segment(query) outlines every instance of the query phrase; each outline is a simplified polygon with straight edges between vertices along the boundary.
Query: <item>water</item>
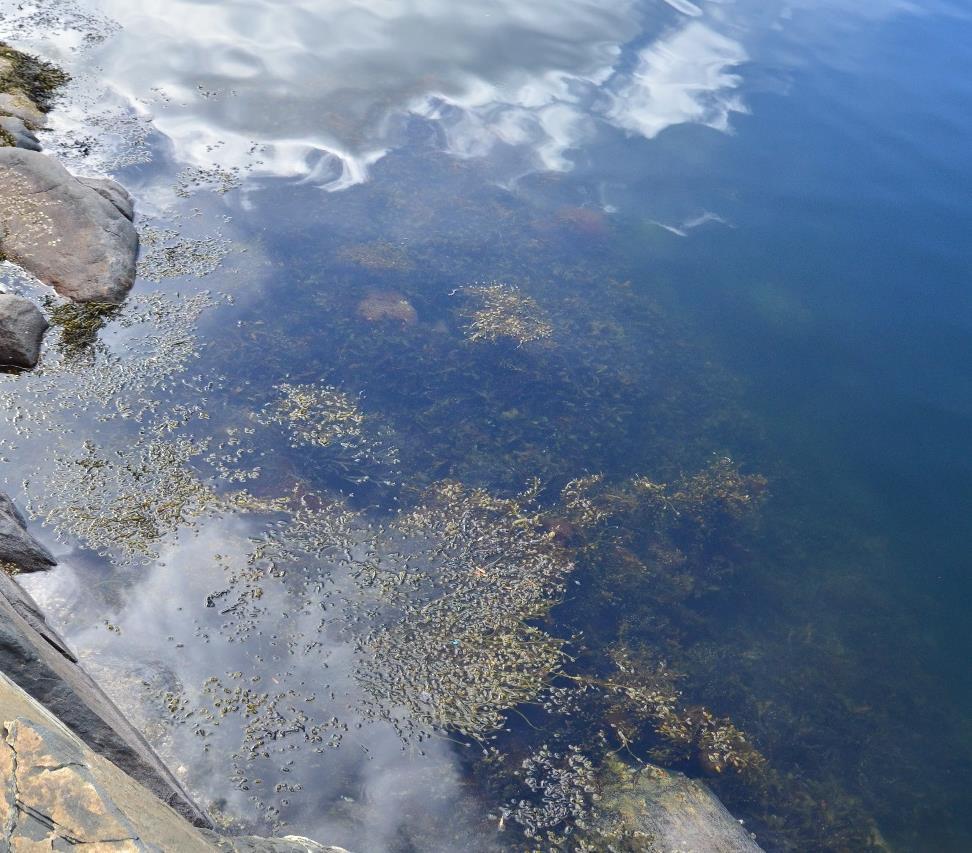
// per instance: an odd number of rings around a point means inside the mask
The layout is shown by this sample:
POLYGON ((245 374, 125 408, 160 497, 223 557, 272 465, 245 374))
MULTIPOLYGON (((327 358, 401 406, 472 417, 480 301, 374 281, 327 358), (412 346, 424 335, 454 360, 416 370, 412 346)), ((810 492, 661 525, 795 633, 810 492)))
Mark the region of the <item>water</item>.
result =
MULTIPOLYGON (((4 382, 6 487, 31 508, 62 562, 53 574, 25 579, 56 625, 202 802, 238 829, 296 831, 361 850, 520 849, 527 829, 558 837, 598 812, 584 786, 616 750, 629 763, 652 758, 706 779, 767 850, 969 850, 968 545, 971 302, 968 293, 970 18, 960 6, 606 3, 179 2, 102 2, 95 6, 3 4, 3 36, 64 62, 76 75, 48 142, 77 169, 113 172, 138 195, 146 263, 130 309, 100 330, 101 349, 66 348, 50 334, 42 371, 4 382), (689 742, 663 734, 671 719, 637 706, 634 688, 672 697, 689 742), (567 764, 571 746, 580 750, 563 787, 533 790, 523 781, 567 764), (745 733, 764 761, 697 712, 701 705, 745 733), (699 747, 715 730, 731 738, 726 767, 699 747), (496 299, 521 317, 489 339, 496 299), (496 678, 510 690, 484 701, 496 678)), ((7 283, 40 299, 40 289, 6 271, 7 283)))

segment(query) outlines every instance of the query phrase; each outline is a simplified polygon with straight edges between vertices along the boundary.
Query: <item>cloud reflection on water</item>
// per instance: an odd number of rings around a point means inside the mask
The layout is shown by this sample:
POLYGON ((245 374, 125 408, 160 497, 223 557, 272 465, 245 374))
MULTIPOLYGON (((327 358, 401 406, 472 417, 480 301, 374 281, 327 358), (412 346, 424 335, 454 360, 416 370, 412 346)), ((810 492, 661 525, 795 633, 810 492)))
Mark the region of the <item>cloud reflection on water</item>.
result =
POLYGON ((693 121, 725 129, 729 112, 740 107, 732 94, 740 79, 729 70, 746 58, 742 46, 712 29, 686 5, 682 15, 663 5, 650 11, 634 0, 540 0, 530 3, 508 0, 389 2, 385 0, 234 0, 217 4, 198 0, 99 0, 100 8, 124 27, 97 50, 94 59, 112 84, 131 99, 152 100, 156 126, 173 141, 178 158, 194 164, 252 167, 253 173, 307 178, 336 190, 366 179, 369 167, 402 141, 402 120, 413 114, 434 120, 443 128, 448 150, 459 156, 482 156, 501 144, 524 150, 534 168, 563 171, 571 167, 569 152, 590 140, 600 123, 650 137, 675 124, 693 121), (641 49, 633 68, 624 47, 654 35, 653 42, 641 49))
POLYGON ((237 609, 244 583, 228 567, 245 565, 261 526, 237 516, 207 519, 195 533, 184 532, 171 540, 156 559, 131 574, 107 574, 105 566, 79 555, 62 557, 58 570, 26 578, 25 584, 72 647, 83 651, 82 662, 207 808, 218 802, 225 813, 259 820, 265 807, 279 808, 286 823, 280 830, 377 853, 400 848, 406 838, 428 851, 462 849, 481 852, 495 849, 489 836, 475 831, 484 814, 466 794, 450 740, 409 738, 390 720, 367 713, 372 703, 354 676, 363 659, 339 599, 354 585, 348 574, 328 573, 325 593, 309 604, 304 585, 263 577, 260 598, 237 609), (297 729, 268 741, 269 760, 251 756, 245 730, 260 714, 229 713, 214 724, 198 711, 212 706, 204 685, 214 675, 226 686, 242 685, 258 693, 287 694, 271 721, 287 732, 288 720, 306 714, 306 726, 321 722, 323 741, 318 744, 297 729), (170 723, 163 708, 175 696, 196 712, 189 718, 177 712, 170 723), (334 749, 327 744, 333 734, 340 737, 334 749), (300 786, 291 792, 278 786, 300 786))

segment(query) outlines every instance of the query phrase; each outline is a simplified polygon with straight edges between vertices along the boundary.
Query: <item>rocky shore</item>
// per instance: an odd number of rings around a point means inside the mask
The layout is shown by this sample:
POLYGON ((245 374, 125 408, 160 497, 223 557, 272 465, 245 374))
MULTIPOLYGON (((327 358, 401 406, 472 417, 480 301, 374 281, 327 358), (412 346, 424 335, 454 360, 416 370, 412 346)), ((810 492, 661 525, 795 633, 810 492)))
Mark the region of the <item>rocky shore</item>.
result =
MULTIPOLYGON (((76 177, 42 150, 40 138, 45 131, 54 90, 66 80, 65 75, 52 66, 0 44, 0 260, 13 262, 67 299, 76 302, 121 303, 133 285, 140 241, 133 223, 135 205, 125 189, 110 179, 76 177)), ((11 294, 0 297, 0 366, 29 369, 38 364, 41 340, 48 325, 42 313, 30 300, 11 294)))

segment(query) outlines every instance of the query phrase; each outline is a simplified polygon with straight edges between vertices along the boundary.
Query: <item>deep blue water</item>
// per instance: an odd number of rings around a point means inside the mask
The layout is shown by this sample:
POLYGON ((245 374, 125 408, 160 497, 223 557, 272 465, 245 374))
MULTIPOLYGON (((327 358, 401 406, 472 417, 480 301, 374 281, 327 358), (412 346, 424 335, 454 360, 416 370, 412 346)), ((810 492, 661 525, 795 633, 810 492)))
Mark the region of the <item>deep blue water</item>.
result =
MULTIPOLYGON (((277 555, 282 574, 252 574, 251 542, 287 522, 277 514, 196 507, 158 519, 146 552, 131 559, 70 518, 62 503, 119 516, 132 499, 124 484, 161 483, 153 499, 177 493, 183 480, 157 472, 191 470, 222 495, 238 487, 225 468, 260 472, 243 483, 262 499, 343 500, 364 525, 388 525, 447 479, 507 499, 538 478, 544 523, 575 552, 575 568, 550 613, 532 623, 563 639, 584 675, 610 678, 610 650, 633 649, 644 671, 664 659, 679 672, 683 702, 731 719, 767 759, 765 776, 713 772, 687 753, 668 762, 709 782, 767 850, 966 850, 972 847, 970 705, 972 318, 968 224, 972 218, 972 20, 961 6, 872 3, 866 7, 618 2, 425 4, 328 2, 104 3, 95 8, 56 4, 57 20, 7 6, 1 35, 65 63, 79 78, 56 116, 51 144, 77 168, 113 172, 137 194, 143 226, 170 228, 181 259, 196 251, 194 276, 148 266, 133 298, 158 289, 177 306, 205 289, 214 303, 172 333, 196 341, 165 374, 164 312, 104 326, 104 352, 62 363, 52 335, 40 375, 11 377, 3 394, 26 411, 26 434, 3 427, 7 486, 46 520, 63 566, 28 583, 55 622, 202 801, 251 829, 279 826, 361 850, 455 849, 454 831, 468 849, 517 849, 518 835, 494 829, 512 795, 452 740, 411 741, 358 679, 358 656, 373 654, 354 626, 391 615, 331 603, 346 596, 370 536, 356 526, 354 554, 277 555), (558 492, 572 479, 600 472, 610 492, 638 476, 678 484, 722 457, 767 483, 754 519, 707 537, 696 554, 682 521, 663 543, 635 524, 609 558, 582 547, 558 492), (343 451, 298 440, 273 418, 285 385, 339 389, 367 424, 343 451), (242 703, 216 726, 199 723, 211 675, 233 684, 274 683, 328 732, 352 730, 333 752, 242 703), (478 342, 469 336, 475 287, 499 282, 530 298, 551 330, 550 340, 478 342), (89 439, 108 457, 137 448, 140 429, 156 449, 90 489, 62 486, 89 439), (237 757, 248 722, 278 732, 266 756, 237 757), (113 353, 143 373, 104 392, 113 353), (226 440, 243 455, 218 472, 209 452, 226 440), (166 453, 175 435, 211 440, 210 448, 166 453)), ((581 714, 544 717, 525 701, 497 744, 513 760, 604 725, 581 714)), ((632 756, 658 760, 659 735, 643 722, 632 756)), ((383 542, 373 546, 397 567, 403 555, 383 542)), ((308 528, 338 522, 320 513, 308 528)))

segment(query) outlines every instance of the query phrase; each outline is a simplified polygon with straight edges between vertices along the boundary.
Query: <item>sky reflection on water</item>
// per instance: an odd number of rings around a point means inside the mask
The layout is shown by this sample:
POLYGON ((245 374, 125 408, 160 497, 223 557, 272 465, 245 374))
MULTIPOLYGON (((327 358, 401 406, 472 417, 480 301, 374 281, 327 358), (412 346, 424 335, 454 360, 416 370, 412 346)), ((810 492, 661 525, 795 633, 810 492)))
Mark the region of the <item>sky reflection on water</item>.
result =
MULTIPOLYGON (((142 216, 200 242, 216 234, 233 245, 207 278, 166 277, 138 288, 226 290, 236 297, 203 314, 191 380, 147 389, 159 412, 198 394, 213 417, 190 428, 218 440, 266 403, 281 380, 344 382, 403 435, 428 428, 413 402, 434 388, 456 394, 433 402, 455 419, 456 448, 473 419, 482 459, 422 458, 415 479, 440 471, 520 486, 531 476, 506 457, 544 446, 546 471, 584 473, 594 457, 627 477, 630 465, 668 465, 673 477, 717 451, 769 474, 774 501, 752 571, 706 611, 723 643, 699 642, 697 686, 703 701, 745 714, 800 772, 839 773, 901 849, 968 850, 960 802, 970 754, 958 720, 968 695, 967 544, 970 315, 965 195, 972 74, 960 74, 969 19, 956 9, 885 2, 864 5, 655 2, 471 2, 98 0, 91 6, 122 26, 47 41, 40 23, 32 43, 79 71, 78 100, 54 118, 62 152, 83 170, 112 164, 137 194, 142 216), (516 361, 467 358, 455 313, 463 285, 493 276, 517 281, 569 330, 534 362, 553 366, 551 404, 521 436, 515 429, 531 402, 516 398, 516 361), (407 301, 415 315, 378 333, 360 317, 362 299, 407 301), (629 408, 615 419, 564 389, 578 375, 629 408), (442 355, 418 381, 396 358, 442 355), (185 167, 218 168, 202 189, 186 186, 185 167), (682 407, 677 429, 665 413, 667 379, 682 407), (656 298, 680 323, 651 326, 656 298), (570 440, 589 427, 597 439, 580 452, 570 440), (695 361, 721 365, 699 380, 695 361), (483 416, 479 402, 506 401, 483 416)), ((238 670, 293 686, 313 683, 326 659, 337 699, 316 702, 315 713, 362 722, 361 742, 304 765, 304 791, 290 798, 289 828, 368 850, 395 850, 422 821, 450 820, 488 849, 496 832, 476 833, 496 804, 477 801, 448 742, 433 741, 420 757, 385 723, 359 719, 353 644, 337 630, 312 654, 282 663, 261 638, 240 644, 221 633, 222 615, 205 601, 225 580, 216 552, 242 560, 258 522, 229 516, 167 533, 144 566, 112 565, 66 536, 57 572, 25 580, 66 635, 200 793, 245 816, 251 802, 226 777, 239 729, 227 721, 207 755, 190 727, 167 729, 152 715, 156 700, 135 701, 131 678, 182 684, 197 700, 206 677, 238 670), (442 783, 435 805, 423 798, 430 775, 442 783)), ((42 488, 59 454, 72 459, 85 438, 123 449, 140 423, 102 423, 49 406, 28 438, 3 429, 7 484, 42 488)), ((325 483, 315 460, 290 457, 284 441, 258 434, 271 484, 325 483)), ((41 375, 4 383, 5 400, 87 392, 68 370, 49 386, 41 375)), ((132 343, 151 367, 152 331, 112 326, 102 335, 125 364, 132 343)), ((265 636, 293 603, 281 585, 259 619, 265 636)), ((11 33, 41 6, 0 0, 11 33)), ((279 632, 312 635, 316 618, 301 613, 279 632)))
POLYGON ((217 4, 183 0, 134 3, 100 0, 104 12, 124 25, 94 56, 115 88, 130 98, 149 101, 156 126, 171 139, 180 158, 197 165, 254 167, 253 146, 260 146, 258 174, 302 176, 335 190, 365 179, 373 162, 404 142, 401 122, 410 114, 434 119, 443 129, 447 148, 457 156, 484 156, 498 145, 520 150, 526 167, 562 171, 571 168, 571 152, 593 139, 600 123, 651 138, 672 125, 693 121, 726 130, 730 111, 743 109, 734 68, 746 60, 746 51, 719 21, 688 6, 689 17, 662 3, 649 7, 627 0, 522 3, 513 1, 460 3, 318 2, 293 3, 262 0, 217 4))

